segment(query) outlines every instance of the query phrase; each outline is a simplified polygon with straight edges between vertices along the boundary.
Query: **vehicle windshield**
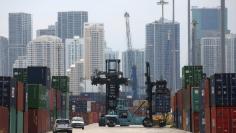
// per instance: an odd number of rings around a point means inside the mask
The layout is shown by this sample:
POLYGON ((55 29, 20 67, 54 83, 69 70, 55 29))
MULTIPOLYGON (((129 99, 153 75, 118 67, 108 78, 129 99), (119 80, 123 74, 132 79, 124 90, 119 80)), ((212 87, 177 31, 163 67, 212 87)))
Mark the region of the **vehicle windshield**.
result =
POLYGON ((56 123, 59 124, 70 124, 69 120, 57 120, 56 123))
POLYGON ((74 121, 83 121, 83 118, 79 117, 71 119, 74 121))

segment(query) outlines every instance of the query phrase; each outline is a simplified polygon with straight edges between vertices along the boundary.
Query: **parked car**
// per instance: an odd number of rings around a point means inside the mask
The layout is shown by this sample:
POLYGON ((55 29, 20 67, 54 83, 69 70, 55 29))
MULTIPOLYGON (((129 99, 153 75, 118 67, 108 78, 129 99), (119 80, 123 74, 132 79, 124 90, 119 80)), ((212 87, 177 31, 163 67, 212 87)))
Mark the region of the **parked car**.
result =
POLYGON ((73 128, 82 128, 84 131, 84 124, 85 126, 84 121, 82 117, 73 117, 72 120, 71 124, 73 128))
POLYGON ((53 133, 62 132, 72 133, 72 129, 71 124, 69 119, 56 119, 54 125, 53 129, 53 133))

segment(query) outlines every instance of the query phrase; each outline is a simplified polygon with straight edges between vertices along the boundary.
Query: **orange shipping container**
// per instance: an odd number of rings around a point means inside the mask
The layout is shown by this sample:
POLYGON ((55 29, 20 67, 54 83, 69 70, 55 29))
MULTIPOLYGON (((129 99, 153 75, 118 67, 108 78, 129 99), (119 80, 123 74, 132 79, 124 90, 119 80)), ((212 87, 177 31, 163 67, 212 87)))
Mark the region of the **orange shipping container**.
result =
POLYGON ((8 120, 9 113, 8 108, 7 108, 0 106, 0 132, 3 133, 8 133, 9 127, 9 118, 8 120))
POLYGON ((199 117, 199 112, 193 112, 192 115, 192 123, 191 121, 192 127, 192 132, 195 133, 199 133, 200 131, 200 127, 199 122, 200 124, 200 117, 199 119, 200 115, 199 117))
POLYGON ((182 124, 183 130, 187 130, 187 119, 186 121, 187 117, 187 112, 183 110, 183 111, 182 115, 183 113, 182 119, 183 117, 182 124))
POLYGON ((43 109, 29 109, 29 115, 28 132, 31 133, 44 133, 48 131, 49 127, 49 115, 47 110, 43 109))

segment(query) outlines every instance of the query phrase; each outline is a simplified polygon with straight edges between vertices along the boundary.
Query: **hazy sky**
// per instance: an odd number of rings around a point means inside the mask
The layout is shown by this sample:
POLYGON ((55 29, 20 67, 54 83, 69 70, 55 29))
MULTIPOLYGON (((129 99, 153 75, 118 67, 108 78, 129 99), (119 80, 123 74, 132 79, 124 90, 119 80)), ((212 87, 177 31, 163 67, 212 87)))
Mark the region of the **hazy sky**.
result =
MULTIPOLYGON (((145 25, 159 19, 161 15, 161 7, 155 4, 158 0, 1 0, 0 7, 0 35, 8 37, 8 12, 25 12, 33 14, 33 34, 35 39, 36 34, 35 31, 41 28, 47 28, 47 25, 54 24, 57 18, 57 11, 88 11, 89 18, 89 22, 94 23, 104 23, 105 27, 105 38, 108 46, 115 50, 122 51, 126 49, 125 25, 125 21, 123 16, 125 11, 130 12, 130 19, 131 29, 132 43, 134 48, 145 48, 145 25)), ((176 19, 180 24, 180 33, 181 62, 181 66, 186 65, 187 63, 187 0, 175 0, 176 6, 176 19)), ((227 9, 229 13, 228 17, 228 21, 229 29, 234 33, 236 33, 236 0, 225 0, 227 9)), ((220 0, 192 0, 192 6, 207 7, 215 7, 220 5, 220 0)), ((172 19, 172 0, 165 0, 170 3, 165 8, 165 18, 172 19)))

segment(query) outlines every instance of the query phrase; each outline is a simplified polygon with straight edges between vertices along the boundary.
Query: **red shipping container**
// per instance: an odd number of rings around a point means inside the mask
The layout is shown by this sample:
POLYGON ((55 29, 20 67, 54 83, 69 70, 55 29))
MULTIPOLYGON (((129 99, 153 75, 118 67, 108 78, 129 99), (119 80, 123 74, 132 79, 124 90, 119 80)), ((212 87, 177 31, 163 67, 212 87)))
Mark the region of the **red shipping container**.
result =
POLYGON ((199 122, 200 124, 200 119, 199 112, 193 112, 192 115, 192 123, 191 121, 192 127, 192 132, 195 133, 199 133, 200 131, 200 127, 199 122))
POLYGON ((184 88, 182 92, 183 100, 183 110, 187 111, 190 110, 191 106, 191 98, 192 100, 191 95, 191 87, 189 84, 185 90, 184 88))
POLYGON ((183 89, 182 89, 178 91, 176 96, 177 98, 176 97, 177 101, 177 108, 178 112, 182 112, 183 110, 183 89))
POLYGON ((230 111, 231 117, 230 115, 231 120, 230 124, 231 122, 230 128, 231 126, 231 131, 232 133, 236 133, 236 107, 231 107, 230 111))
POLYGON ((93 123, 98 123, 99 119, 99 113, 97 112, 93 112, 93 123))
POLYGON ((0 106, 0 132, 3 133, 8 133, 9 127, 9 119, 8 116, 9 118, 9 113, 8 108, 7 108, 0 106))
POLYGON ((17 111, 19 111, 23 112, 24 108, 24 83, 23 83, 19 81, 18 81, 16 86, 17 86, 16 92, 17 94, 17 100, 16 101, 17 103, 16 107, 17 111))
POLYGON ((43 109, 29 109, 29 117, 28 132, 31 133, 44 133, 48 131, 49 122, 49 118, 48 111, 43 109))
POLYGON ((212 133, 230 133, 230 112, 229 108, 225 107, 212 107, 211 110, 211 127, 212 133))
POLYGON ((24 130, 23 128, 24 132, 24 133, 28 133, 28 112, 24 112, 23 116, 24 114, 24 130))
POLYGON ((206 107, 204 108, 205 118, 205 133, 210 133, 211 131, 211 112, 210 107, 206 107))
POLYGON ((54 104, 56 96, 55 92, 56 90, 52 88, 48 91, 49 101, 49 107, 50 111, 53 111, 54 109, 54 104))
POLYGON ((204 85, 204 99, 203 97, 204 103, 204 108, 206 108, 210 107, 210 80, 208 77, 206 80, 205 78, 204 85))

